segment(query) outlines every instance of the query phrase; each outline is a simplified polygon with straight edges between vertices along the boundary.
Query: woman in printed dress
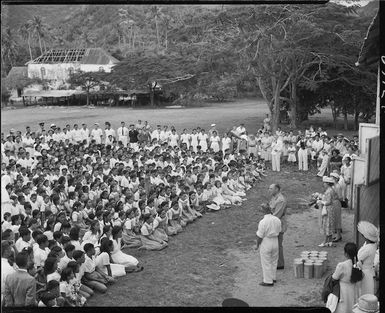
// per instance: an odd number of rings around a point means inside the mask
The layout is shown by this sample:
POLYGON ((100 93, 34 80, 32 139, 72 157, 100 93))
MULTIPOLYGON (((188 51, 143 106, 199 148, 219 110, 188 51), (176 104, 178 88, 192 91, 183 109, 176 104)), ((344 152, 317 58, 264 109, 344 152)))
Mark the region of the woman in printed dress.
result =
POLYGON ((319 245, 319 247, 332 246, 332 238, 333 232, 335 228, 333 204, 333 194, 335 193, 332 187, 334 185, 334 181, 331 177, 324 176, 323 179, 324 194, 322 195, 322 199, 317 202, 320 212, 320 220, 321 232, 325 237, 324 242, 319 245), (323 206, 326 210, 323 215, 323 206))
POLYGON ((140 247, 141 245, 141 241, 140 237, 135 231, 136 226, 139 225, 139 212, 137 217, 136 215, 136 210, 137 209, 133 208, 126 212, 126 214, 127 218, 123 225, 122 238, 123 243, 127 247, 133 248, 140 247))
POLYGON ((254 135, 251 134, 249 137, 249 139, 248 144, 249 142, 248 149, 248 154, 249 156, 254 155, 252 156, 257 157, 257 141, 254 135))
POLYGON ((169 224, 172 228, 172 230, 176 230, 178 233, 183 231, 183 227, 187 225, 186 224, 182 219, 182 211, 179 205, 178 201, 176 201, 172 203, 170 208, 167 213, 168 215, 168 220, 169 224))
POLYGON ((149 214, 147 214, 143 216, 144 223, 141 228, 141 234, 142 246, 138 249, 143 250, 141 249, 148 250, 161 250, 167 247, 169 245, 165 241, 158 238, 154 235, 155 228, 153 223, 155 219, 149 214))

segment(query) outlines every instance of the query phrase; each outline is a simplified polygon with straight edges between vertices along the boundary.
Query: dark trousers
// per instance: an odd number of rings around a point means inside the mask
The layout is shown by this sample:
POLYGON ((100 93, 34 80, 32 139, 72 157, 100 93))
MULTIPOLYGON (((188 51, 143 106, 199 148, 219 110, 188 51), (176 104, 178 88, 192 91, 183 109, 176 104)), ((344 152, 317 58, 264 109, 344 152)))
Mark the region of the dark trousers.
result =
POLYGON ((279 257, 277 265, 277 267, 284 267, 284 262, 283 245, 283 237, 284 233, 282 232, 280 232, 278 237, 279 253, 279 257))

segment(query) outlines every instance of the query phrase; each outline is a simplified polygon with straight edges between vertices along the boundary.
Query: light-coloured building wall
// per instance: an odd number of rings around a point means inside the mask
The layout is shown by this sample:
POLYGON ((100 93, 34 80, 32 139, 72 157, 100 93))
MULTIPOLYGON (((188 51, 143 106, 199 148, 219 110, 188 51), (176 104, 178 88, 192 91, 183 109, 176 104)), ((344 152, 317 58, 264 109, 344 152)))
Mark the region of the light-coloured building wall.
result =
POLYGON ((97 64, 90 64, 68 63, 61 63, 57 64, 28 64, 28 78, 39 78, 49 80, 55 80, 63 83, 69 78, 70 70, 75 71, 80 70, 86 72, 96 72, 101 70, 101 68, 106 72, 111 72, 112 68, 115 64, 110 63, 110 64, 99 65, 97 64))

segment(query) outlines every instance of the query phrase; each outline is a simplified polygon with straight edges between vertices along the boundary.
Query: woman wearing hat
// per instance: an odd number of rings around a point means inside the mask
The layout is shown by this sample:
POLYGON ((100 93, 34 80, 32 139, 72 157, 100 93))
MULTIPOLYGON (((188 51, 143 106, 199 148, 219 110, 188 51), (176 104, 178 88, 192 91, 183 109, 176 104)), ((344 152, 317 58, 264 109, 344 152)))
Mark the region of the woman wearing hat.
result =
POLYGON ((357 227, 359 234, 360 232, 365 239, 365 242, 358 252, 358 260, 357 264, 364 274, 363 280, 360 282, 359 289, 359 295, 374 294, 374 278, 375 274, 374 269, 374 260, 377 248, 378 235, 378 229, 373 224, 366 221, 362 221, 358 223, 357 227))
POLYGON ((333 242, 337 242, 342 240, 341 231, 342 233, 341 219, 342 197, 342 187, 339 183, 340 175, 334 172, 329 175, 334 179, 333 191, 334 190, 333 204, 333 208, 335 221, 335 230, 334 230, 337 235, 336 236, 333 240, 333 242))
POLYGON ((373 295, 369 294, 364 294, 366 295, 363 295, 359 298, 358 303, 353 306, 353 313, 379 313, 380 311, 379 306, 379 302, 377 297, 373 295))
POLYGON ((337 264, 337 266, 332 276, 333 279, 339 281, 340 291, 340 296, 335 311, 332 313, 344 313, 351 312, 353 306, 355 301, 355 287, 358 280, 359 279, 353 271, 353 267, 356 262, 357 254, 357 247, 355 243, 347 243, 344 247, 344 253, 346 260, 337 264))
POLYGON ((334 190, 333 192, 332 186, 334 185, 334 181, 331 177, 323 176, 323 186, 325 190, 324 194, 322 195, 322 199, 317 202, 320 209, 320 221, 321 233, 325 235, 325 241, 319 245, 319 247, 332 246, 332 239, 333 231, 335 227, 334 225, 333 198, 334 190), (324 213, 323 206, 327 210, 324 213))

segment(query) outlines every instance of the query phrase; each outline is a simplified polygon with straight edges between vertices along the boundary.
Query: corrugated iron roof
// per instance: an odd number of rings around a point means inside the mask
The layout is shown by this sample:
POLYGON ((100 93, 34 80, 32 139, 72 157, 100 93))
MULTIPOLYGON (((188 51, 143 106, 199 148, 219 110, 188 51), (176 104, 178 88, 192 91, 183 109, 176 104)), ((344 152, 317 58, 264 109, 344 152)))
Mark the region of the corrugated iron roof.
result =
POLYGON ((378 11, 370 25, 359 55, 358 61, 356 62, 356 66, 367 66, 375 63, 379 61, 380 53, 379 44, 380 46, 380 37, 379 20, 379 16, 378 11))
POLYGON ((102 65, 111 64, 109 63, 115 64, 120 61, 109 54, 101 48, 88 48, 86 49, 71 49, 55 50, 53 49, 46 52, 37 58, 33 60, 26 63, 27 64, 45 64, 68 63, 93 64, 102 65))

